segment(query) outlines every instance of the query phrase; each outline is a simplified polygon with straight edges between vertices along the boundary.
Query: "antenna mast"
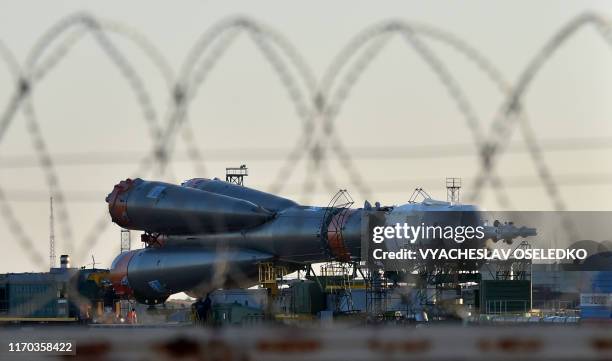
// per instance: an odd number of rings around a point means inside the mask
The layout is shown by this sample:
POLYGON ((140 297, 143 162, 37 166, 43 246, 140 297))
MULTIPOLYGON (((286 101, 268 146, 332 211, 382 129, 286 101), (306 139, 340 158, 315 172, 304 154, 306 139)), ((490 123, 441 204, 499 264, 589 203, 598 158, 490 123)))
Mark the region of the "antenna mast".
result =
POLYGON ((449 177, 446 178, 447 197, 447 201, 451 203, 459 203, 460 201, 461 178, 449 177))

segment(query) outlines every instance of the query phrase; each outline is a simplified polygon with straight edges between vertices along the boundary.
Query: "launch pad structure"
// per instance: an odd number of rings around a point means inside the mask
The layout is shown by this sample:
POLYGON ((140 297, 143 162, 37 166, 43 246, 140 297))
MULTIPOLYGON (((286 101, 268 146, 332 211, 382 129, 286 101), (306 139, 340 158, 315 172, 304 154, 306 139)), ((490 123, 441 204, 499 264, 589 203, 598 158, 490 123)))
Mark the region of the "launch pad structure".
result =
MULTIPOLYGON (((375 262, 362 247, 373 227, 404 222, 467 222, 471 225, 480 222, 475 206, 459 204, 460 178, 446 179, 448 202, 434 200, 423 188, 417 188, 406 204, 382 207, 379 202, 365 202, 362 208, 352 208, 355 202, 346 190, 339 190, 324 207, 298 204, 292 200, 244 186, 244 177, 248 176, 248 167, 226 167, 226 180, 196 178, 177 184, 139 179, 127 179, 116 184, 106 199, 112 221, 121 227, 121 250, 109 270, 88 269, 74 270, 79 276, 80 287, 89 291, 91 298, 104 303, 106 310, 120 304, 118 314, 137 303, 159 310, 164 309, 170 295, 185 292, 202 303, 212 294, 217 294, 213 314, 224 316, 216 322, 236 324, 243 316, 251 320, 289 320, 342 317, 368 322, 418 320, 417 314, 429 313, 440 319, 455 317, 458 309, 468 300, 472 309, 477 309, 480 299, 487 309, 516 311, 531 305, 531 299, 512 300, 503 295, 499 288, 510 287, 508 282, 522 282, 526 280, 528 266, 513 260, 510 264, 496 265, 493 276, 485 280, 482 271, 472 264, 454 262, 430 264, 419 261, 395 268, 392 264, 375 262), (132 249, 130 230, 141 231, 145 248, 132 249), (489 280, 487 298, 477 295, 479 286, 489 280)), ((449 247, 435 240, 425 240, 427 247, 449 247)), ((469 247, 481 247, 480 242, 469 247)), ((529 247, 526 242, 518 247, 529 247)), ((411 246, 398 244, 398 248, 411 246)))
MULTIPOLYGON (((400 312, 404 315, 415 315, 427 311, 443 317, 445 313, 451 314, 457 306, 463 306, 465 291, 477 289, 482 280, 480 269, 465 269, 460 265, 451 262, 433 267, 423 264, 416 264, 414 269, 401 272, 389 272, 363 262, 350 261, 341 251, 339 260, 319 264, 319 275, 315 273, 311 265, 306 266, 306 278, 315 281, 321 291, 325 293, 328 300, 328 308, 337 315, 365 313, 369 319, 383 319, 400 312), (365 305, 357 306, 359 297, 365 300, 365 305), (403 298, 400 304, 391 299, 399 297, 403 298)), ((355 202, 347 191, 340 189, 327 204, 325 219, 329 216, 328 212, 335 212, 336 216, 327 226, 321 224, 321 231, 327 231, 327 236, 330 241, 342 238, 344 221, 355 202)), ((288 270, 271 262, 263 262, 258 264, 259 270, 259 286, 268 290, 267 294, 272 298, 278 298, 281 287, 287 285, 288 270)), ((511 260, 497 264, 493 279, 502 281, 525 280, 529 277, 528 269, 530 265, 525 261, 511 260)), ((446 178, 447 200, 450 204, 458 204, 460 200, 461 178, 446 178)), ((238 168, 227 168, 226 181, 243 186, 243 176, 247 175, 246 166, 238 168)), ((409 202, 416 203, 418 198, 431 199, 430 195, 422 188, 416 188, 409 202)), ((474 308, 479 303, 473 296, 470 307, 474 308)), ((518 247, 525 248, 531 246, 524 240, 518 247)), ((496 300, 486 300, 490 303, 505 302, 496 300)), ((376 209, 381 206, 377 202, 376 209)))
POLYGON ((243 164, 239 167, 230 167, 226 168, 226 182, 237 185, 244 186, 244 177, 248 176, 248 170, 247 166, 243 164))

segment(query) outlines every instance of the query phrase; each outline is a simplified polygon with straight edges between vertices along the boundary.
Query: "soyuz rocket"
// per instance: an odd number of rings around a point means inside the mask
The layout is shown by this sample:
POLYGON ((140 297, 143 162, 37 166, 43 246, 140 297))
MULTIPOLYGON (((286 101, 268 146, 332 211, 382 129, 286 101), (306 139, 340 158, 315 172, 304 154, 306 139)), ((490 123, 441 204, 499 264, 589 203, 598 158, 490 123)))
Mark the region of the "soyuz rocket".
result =
MULTIPOLYGON (((122 181, 116 185, 106 199, 112 221, 121 227, 145 232, 140 236, 147 247, 122 253, 112 262, 110 280, 117 295, 150 305, 162 303, 172 294, 182 291, 198 297, 220 287, 249 287, 257 284, 260 263, 270 262, 292 271, 302 269, 311 264, 330 261, 351 262, 367 261, 362 245, 367 244, 372 227, 376 225, 391 225, 399 222, 473 226, 482 224, 479 210, 474 206, 438 201, 427 198, 421 202, 387 207, 372 207, 368 202, 361 208, 303 206, 286 198, 216 179, 195 178, 178 185, 136 178, 122 181)), ((508 240, 533 234, 532 229, 497 225, 487 228, 489 238, 508 240)), ((486 247, 484 239, 463 242, 460 247, 479 248, 486 247)), ((428 240, 428 247, 452 247, 444 240, 428 240)))

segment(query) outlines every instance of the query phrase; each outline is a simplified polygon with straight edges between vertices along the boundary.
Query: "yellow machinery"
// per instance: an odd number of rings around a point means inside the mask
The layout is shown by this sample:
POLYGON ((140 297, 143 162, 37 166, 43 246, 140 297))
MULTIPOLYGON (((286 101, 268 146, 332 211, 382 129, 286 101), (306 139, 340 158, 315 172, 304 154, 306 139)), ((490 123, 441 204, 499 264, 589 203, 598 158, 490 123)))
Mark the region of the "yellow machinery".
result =
POLYGON ((268 289, 270 296, 275 297, 278 295, 279 289, 279 284, 288 273, 287 268, 282 266, 278 266, 271 262, 264 262, 259 264, 259 284, 264 288, 268 289))

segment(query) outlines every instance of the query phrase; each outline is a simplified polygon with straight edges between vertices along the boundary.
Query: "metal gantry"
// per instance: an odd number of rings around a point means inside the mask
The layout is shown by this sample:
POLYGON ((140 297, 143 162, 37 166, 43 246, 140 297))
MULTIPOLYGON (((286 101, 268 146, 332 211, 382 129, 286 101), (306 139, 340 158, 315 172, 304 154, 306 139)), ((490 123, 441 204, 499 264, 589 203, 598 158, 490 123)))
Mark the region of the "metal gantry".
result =
POLYGON ((244 177, 248 176, 248 169, 246 165, 242 165, 239 167, 230 167, 226 168, 226 182, 239 185, 242 186, 244 185, 244 177))
POLYGON ((321 277, 325 286, 325 292, 333 296, 334 308, 334 312, 341 313, 352 313, 355 309, 353 299, 352 290, 356 287, 355 276, 355 269, 353 264, 345 262, 328 262, 320 266, 321 273, 321 277))

